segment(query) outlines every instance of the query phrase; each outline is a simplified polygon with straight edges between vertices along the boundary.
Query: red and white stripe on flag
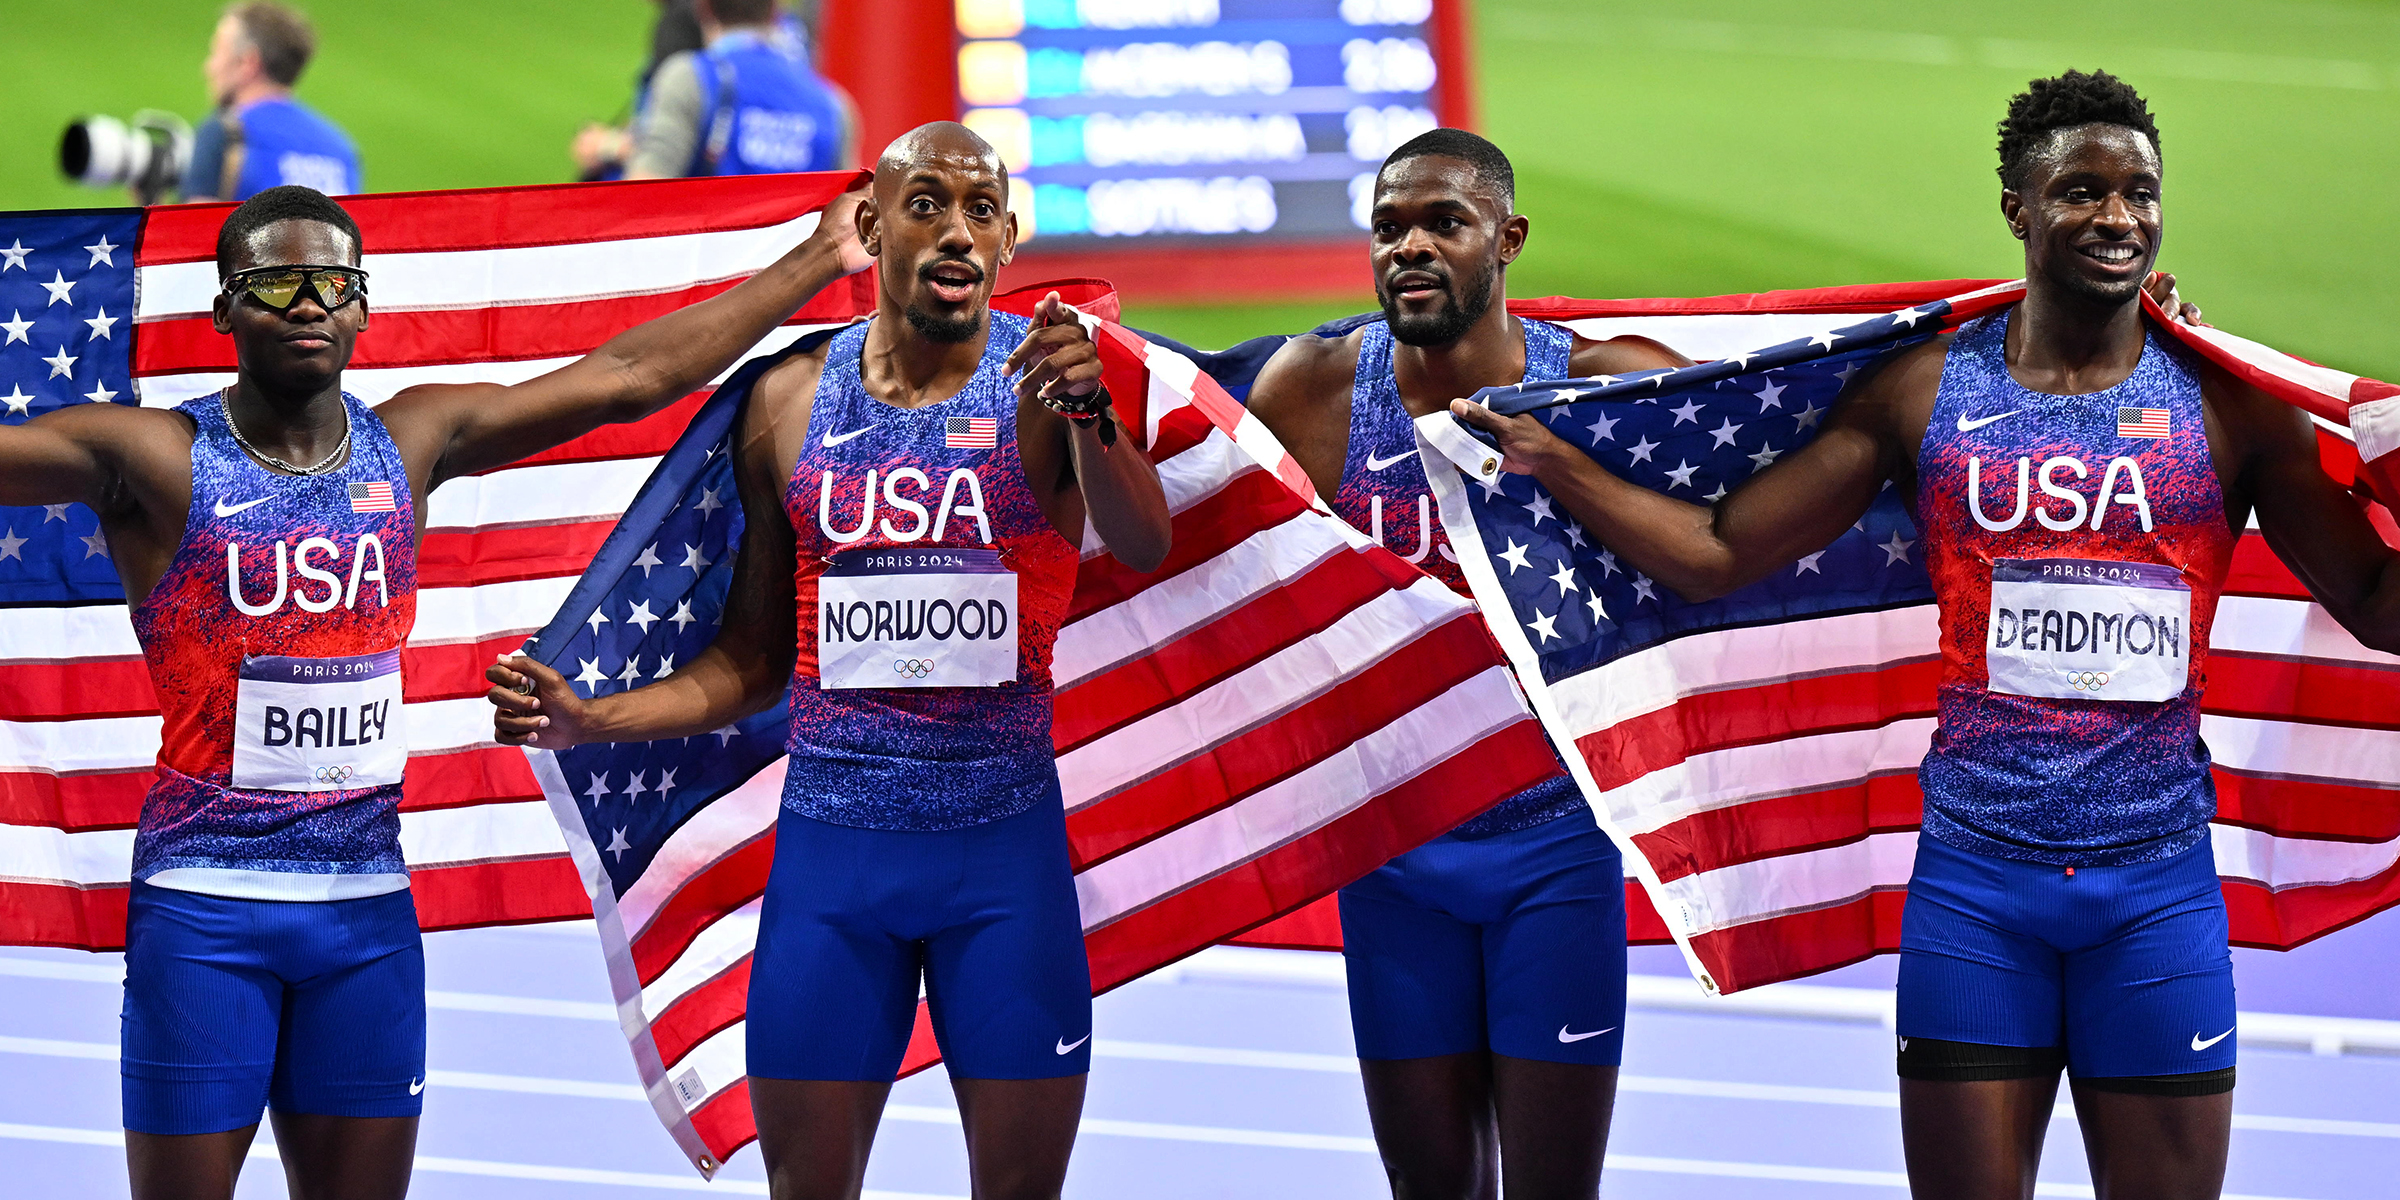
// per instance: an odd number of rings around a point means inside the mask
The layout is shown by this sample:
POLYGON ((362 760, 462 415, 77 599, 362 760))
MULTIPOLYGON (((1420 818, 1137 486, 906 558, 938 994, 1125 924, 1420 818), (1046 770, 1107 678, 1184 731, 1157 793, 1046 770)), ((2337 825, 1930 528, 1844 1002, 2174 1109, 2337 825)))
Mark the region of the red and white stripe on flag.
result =
POLYGON ((2117 411, 2117 436, 2125 438, 2166 439, 2170 434, 2168 409, 2137 407, 2119 407, 2117 411))
MULTIPOLYGON (((359 223, 376 286, 374 325, 359 340, 344 386, 372 404, 420 382, 520 381, 564 365, 629 326, 723 291, 773 261, 815 228, 818 210, 856 177, 830 174, 355 196, 342 202, 359 223)), ((409 763, 400 826, 420 919, 427 929, 572 918, 591 911, 576 872, 523 755, 492 743, 481 668, 547 622, 642 481, 705 395, 693 395, 639 425, 610 427, 510 467, 446 484, 430 498, 419 558, 420 616, 404 654, 409 763)), ((0 942, 106 949, 121 945, 134 830, 160 739, 155 699, 124 607, 10 607, 0 616, 0 942)), ((233 344, 210 326, 215 235, 231 205, 180 205, 149 210, 139 248, 134 367, 142 404, 165 408, 232 382, 233 344)), ((868 274, 832 287, 763 345, 777 349, 808 328, 848 320, 873 308, 868 274)))
MULTIPOLYGON (((1698 966, 1725 992, 1805 975, 1896 949, 1922 803, 1914 773, 1933 732, 1939 661, 1935 608, 1923 605, 1704 634, 1662 644, 1553 687, 1527 682, 1590 774, 1603 824, 1636 849, 1650 884, 1631 913, 1634 930, 1680 935, 1698 966)), ((2241 538, 2215 627, 2202 730, 2214 757, 2219 809, 2212 836, 2236 944, 2287 949, 2400 902, 2400 700, 2400 658, 2364 648, 2328 615, 2252 529, 2241 538)), ((1697 359, 1723 358, 1933 300, 1956 299, 1951 323, 2015 302, 2022 290, 1986 281, 1952 281, 1679 300, 1511 302, 1511 311, 1564 322, 1586 337, 1651 336, 1697 359)), ((2164 322, 2165 332, 2245 380, 2317 416, 2323 469, 2356 490, 2386 538, 2400 542, 2389 512, 2366 499, 2373 480, 2342 421, 2355 405, 2392 404, 2400 389, 2303 362, 2220 331, 2164 322)))
MULTIPOLYGON (((1056 648, 1054 736, 1094 989, 1102 991, 1306 904, 1547 774, 1554 760, 1473 606, 1328 514, 1284 449, 1191 362, 1111 324, 1116 300, 1103 284, 1077 280, 1009 293, 993 306, 1023 313, 1054 289, 1079 308, 1099 348, 1117 412, 1148 434, 1175 525, 1168 562, 1148 575, 1122 567, 1088 531, 1076 590, 1056 648)), ((744 1075, 744 1007, 783 771, 774 765, 672 833, 640 882, 601 907, 601 931, 645 1086, 669 1131, 705 1174, 755 1136, 744 1075)), ((938 1057, 922 1008, 903 1072, 930 1066, 938 1057)), ((564 812, 576 804, 552 757, 528 756, 564 812)), ((605 887, 596 856, 585 876, 605 887)))
POLYGON ((956 449, 991 449, 997 445, 997 418, 952 416, 945 420, 945 447, 956 449))

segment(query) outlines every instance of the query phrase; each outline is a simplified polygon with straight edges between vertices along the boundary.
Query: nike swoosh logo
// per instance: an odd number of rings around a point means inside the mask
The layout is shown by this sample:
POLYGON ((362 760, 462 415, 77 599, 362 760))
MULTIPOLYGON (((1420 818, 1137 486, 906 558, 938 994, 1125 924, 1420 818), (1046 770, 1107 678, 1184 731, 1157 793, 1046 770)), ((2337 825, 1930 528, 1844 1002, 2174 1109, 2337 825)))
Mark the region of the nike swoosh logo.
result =
POLYGON ((1573 1043, 1599 1036, 1612 1031, 1618 1027, 1609 1027, 1591 1032, 1571 1034, 1567 1026, 1563 1025, 1558 1034, 1558 1040, 1562 1043, 1573 1043))
POLYGON ((874 427, 870 426, 837 435, 829 433, 821 438, 821 448, 828 448, 836 446, 869 432, 874 427))
POLYGON ((2021 410, 2011 410, 2011 411, 1982 418, 1970 418, 1962 412, 1957 418, 1956 425, 1958 432, 1964 433, 1973 431, 2018 414, 2021 410))
POLYGON ((215 516, 221 518, 230 516, 265 502, 272 497, 263 497, 229 506, 221 500, 215 502, 214 507, 215 516))
POLYGON ((424 1079, 420 1077, 413 1079, 409 1086, 409 1094, 414 1095, 421 1094, 425 1085, 424 1079))
POLYGON ((1092 1036, 1088 1033, 1072 1043, 1067 1043, 1063 1039, 1058 1042, 1056 1048, 1056 1053, 1062 1056, 1070 1053, 1081 1046, 1092 1036))
POLYGON ((1412 450, 1390 458, 1381 458, 1371 453, 1367 458, 1366 467, 1370 472, 1380 472, 1395 464, 1415 455, 1418 451, 1412 450))
POLYGON ((2234 1030, 2230 1029, 2214 1037, 2202 1040, 2196 1031, 2191 1042, 2191 1049, 2196 1052, 2203 1051, 2213 1046, 2232 1034, 2234 1030))

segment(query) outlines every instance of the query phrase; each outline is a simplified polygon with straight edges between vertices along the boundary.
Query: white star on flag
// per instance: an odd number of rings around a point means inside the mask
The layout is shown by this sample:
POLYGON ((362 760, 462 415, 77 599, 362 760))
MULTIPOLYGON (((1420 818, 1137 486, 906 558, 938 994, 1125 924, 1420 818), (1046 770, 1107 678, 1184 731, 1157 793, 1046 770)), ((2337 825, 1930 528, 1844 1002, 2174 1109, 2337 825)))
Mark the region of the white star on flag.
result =
POLYGON ((600 626, 610 621, 599 609, 595 608, 591 615, 587 618, 586 622, 591 628, 595 636, 599 631, 600 626))
POLYGON ((739 731, 734 725, 729 725, 710 732, 714 736, 719 737, 721 748, 729 744, 734 737, 739 736, 739 731))
POLYGON ((1534 619, 1527 623, 1529 629, 1542 635, 1543 644, 1550 640, 1561 640, 1555 629, 1556 614, 1544 613, 1537 609, 1534 619))
POLYGON ((1702 406, 1698 402, 1687 397, 1685 405, 1670 410, 1675 416, 1674 426, 1689 422, 1697 424, 1697 416, 1702 410, 1702 406))
POLYGON ((1822 550, 1803 556, 1797 560, 1795 576, 1805 573, 1822 573, 1819 562, 1826 552, 1822 550))
POLYGON ((643 634, 647 635, 650 625, 660 620, 650 609, 649 601, 643 600, 633 605, 626 620, 627 624, 636 624, 643 634))
POLYGON ((1571 561, 1562 559, 1559 564, 1559 570, 1549 578, 1558 585, 1562 596, 1572 594, 1580 589, 1571 561))
POLYGON ((87 268, 105 264, 113 267, 113 251, 120 247, 110 244, 104 234, 97 244, 81 247, 92 255, 87 268))
POLYGON ((1782 451, 1775 448, 1770 444, 1762 444, 1762 448, 1758 453, 1748 456, 1758 469, 1762 470, 1773 463, 1779 456, 1782 451))
POLYGON ((95 403, 110 403, 119 393, 106 388, 101 384, 96 384, 94 391, 85 393, 86 398, 95 403))
POLYGON ((1890 542, 1877 545, 1887 554, 1887 566, 1910 562, 1909 551, 1916 541, 1902 538, 1899 531, 1895 528, 1890 542))
POLYGON ((674 657, 670 655, 665 655, 660 658, 659 666, 652 676, 652 680, 660 680, 666 678, 674 672, 674 657))
POLYGON ((1699 468, 1682 459, 1678 468, 1668 470, 1664 473, 1670 479, 1669 487, 1691 487, 1691 477, 1699 468))
POLYGON ((1892 314, 1893 318, 1904 328, 1913 328, 1914 324, 1930 314, 1926 309, 1913 307, 1892 314))
POLYGON ((1711 449, 1733 445, 1735 438, 1742 426, 1734 424, 1728 417, 1718 429, 1709 431, 1714 439, 1711 449))
POLYGON ((668 792, 676 786, 675 780, 676 768, 664 768, 657 789, 663 801, 666 797, 668 792))
POLYGON ((629 688, 642 677, 638 667, 638 656, 629 655, 626 661, 624 669, 616 678, 629 688))
POLYGON ((607 681, 607 677, 599 671, 597 658, 593 659, 579 659, 582 671, 572 682, 586 685, 596 696, 596 687, 607 681))
POLYGON ((1832 348, 1839 339, 1836 333, 1829 331, 1812 337, 1808 339, 1811 343, 1819 345, 1828 350, 1832 348))
POLYGON ((676 625, 679 635, 685 626, 698 620, 692 612, 688 601, 678 600, 674 614, 666 619, 676 625))
POLYGON ((606 782, 605 773, 591 773, 590 778, 590 786, 585 794, 586 798, 596 802, 611 793, 606 782))
POLYGON ((710 488, 705 490, 703 497, 695 506, 704 518, 725 505, 718 499, 716 489, 710 488))
POLYGON ((14 558, 22 562, 21 548, 29 539, 14 536, 13 525, 8 527, 5 534, 0 534, 0 560, 14 558))
POLYGON ((73 365, 78 361, 80 356, 66 354, 65 347, 61 346, 55 355, 39 360, 48 364, 51 368, 50 378, 65 376, 71 378, 73 365))
POLYGON ((22 342, 30 344, 27 332, 35 322, 22 318, 20 310, 12 310, 12 320, 0 323, 0 329, 5 329, 7 333, 6 341, 0 344, 8 344, 22 342))
POLYGON ((1512 577, 1518 569, 1530 568, 1530 563, 1526 556, 1529 546, 1519 544, 1512 537, 1507 548, 1498 557, 1510 564, 1512 577))
POLYGON ((1546 492, 1536 491, 1532 498, 1525 502, 1532 516, 1532 525, 1537 528, 1544 519, 1557 519, 1551 507, 1551 499, 1546 492))
POLYGON ((1620 571, 1612 551, 1604 549, 1597 555, 1595 561, 1604 569, 1604 579, 1620 571))
POLYGON ((1722 499, 1728 494, 1729 490, 1727 486, 1721 483, 1713 492, 1708 494, 1703 498, 1712 504, 1722 499))
POLYGON ((1826 410, 1814 405, 1813 400, 1799 413, 1794 415, 1797 426, 1795 433, 1804 432, 1818 424, 1826 410))
POLYGON ((81 538, 86 546, 86 559, 105 556, 108 552, 105 534, 95 530, 95 533, 81 538))
POLYGON ((1650 460, 1652 452, 1659 447, 1658 443, 1652 442, 1645 436, 1633 446, 1628 449, 1631 456, 1631 462, 1644 462, 1650 460))
POLYGON ((21 387, 12 384, 11 394, 0 396, 0 403, 6 403, 10 415, 29 415, 31 402, 35 398, 22 392, 21 387))
POLYGON ((631 565, 641 567, 645 579, 649 578, 652 568, 663 566, 663 562, 655 555, 656 545, 648 546, 639 554, 631 565))
POLYGON ((646 772, 636 772, 632 773, 626 793, 630 802, 638 800, 638 796, 649 789, 645 777, 646 772))
POLYGON ((66 510, 71 506, 67 504, 43 505, 46 514, 44 523, 54 520, 64 523, 66 510))
POLYGON ((621 864, 623 854, 632 848, 626 839, 626 828, 619 827, 614 829, 612 839, 609 844, 603 847, 603 852, 614 853, 621 864))
POLYGON ((1648 599, 1655 603, 1657 599, 1654 589, 1654 581, 1637 571, 1633 579, 1633 586, 1637 596, 1637 604, 1640 599, 1648 599))
POLYGON ((21 239, 16 239, 11 247, 0 249, 0 259, 5 259, 0 264, 0 272, 11 268, 22 269, 26 267, 25 258, 31 251, 22 245, 21 239))
POLYGON ((1607 616, 1603 601, 1597 590, 1593 590, 1584 604, 1592 611, 1592 619, 1596 624, 1601 621, 1606 620, 1607 616))
POLYGON ((54 271, 54 281, 47 283, 43 283, 39 285, 50 293, 48 304, 66 302, 71 303, 71 289, 75 286, 75 282, 63 280, 63 272, 54 271))
POLYGON ((1597 447, 1602 439, 1614 441, 1613 430, 1620 419, 1602 416, 1586 428, 1593 434, 1592 446, 1597 447))
POLYGON ((1785 385, 1777 382, 1769 382, 1756 396, 1761 402, 1760 413, 1765 412, 1768 407, 1781 408, 1780 396, 1786 389, 1785 385))
POLYGON ((1587 543, 1584 531, 1578 523, 1572 522, 1567 522, 1565 531, 1573 547, 1579 549, 1584 548, 1587 543))
POLYGON ((84 323, 92 329, 91 337, 96 340, 101 339, 113 340, 111 332, 112 326, 122 318, 108 317, 103 306, 94 318, 85 318, 84 323))
POLYGON ((692 569, 696 574, 711 564, 712 560, 708 559, 697 546, 687 543, 684 560, 679 566, 692 569))

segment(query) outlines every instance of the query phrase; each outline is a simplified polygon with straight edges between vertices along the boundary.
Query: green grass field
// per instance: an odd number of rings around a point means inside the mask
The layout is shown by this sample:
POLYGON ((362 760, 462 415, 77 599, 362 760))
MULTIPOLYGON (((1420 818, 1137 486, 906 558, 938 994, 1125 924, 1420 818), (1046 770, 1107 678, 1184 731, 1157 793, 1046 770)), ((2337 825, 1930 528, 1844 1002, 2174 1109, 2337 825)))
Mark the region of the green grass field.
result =
MULTIPOLYGON (((1484 0, 1473 7, 1483 130, 1513 154, 1535 239, 1509 280, 1512 295, 1691 295, 1883 280, 2012 275, 2021 260, 1998 215, 1992 126, 2026 79, 2070 66, 2116 69, 2146 91, 2162 127, 2172 229, 2162 261, 2220 325, 2315 359, 2386 378, 2399 377, 2400 252, 2389 239, 2400 176, 2400 5, 2290 0, 1978 4, 1484 0)), ((540 182, 566 177, 565 144, 579 123, 617 113, 643 48, 651 6, 641 0, 414 0, 394 5, 303 4, 320 24, 323 49, 301 93, 353 132, 376 191, 540 182)), ((57 178, 56 132, 72 115, 161 106, 196 117, 204 106, 197 65, 220 5, 210 0, 13 0, 7 121, 0 126, 0 208, 122 203, 57 178)), ((1135 320, 1206 346, 1299 327, 1371 304, 1363 294, 1350 302, 1135 309, 1135 320)))

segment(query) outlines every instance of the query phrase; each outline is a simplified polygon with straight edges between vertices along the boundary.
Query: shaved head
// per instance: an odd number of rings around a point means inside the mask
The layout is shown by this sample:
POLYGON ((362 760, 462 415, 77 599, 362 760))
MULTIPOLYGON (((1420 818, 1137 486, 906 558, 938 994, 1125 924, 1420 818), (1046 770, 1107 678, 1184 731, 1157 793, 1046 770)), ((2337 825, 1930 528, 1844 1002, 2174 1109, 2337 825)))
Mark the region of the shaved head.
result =
POLYGON ((879 193, 900 185, 919 174, 947 166, 997 175, 1004 195, 1007 187, 1007 169, 994 148, 981 136, 960 122, 938 121, 921 125, 891 142, 875 166, 875 187, 879 193))

